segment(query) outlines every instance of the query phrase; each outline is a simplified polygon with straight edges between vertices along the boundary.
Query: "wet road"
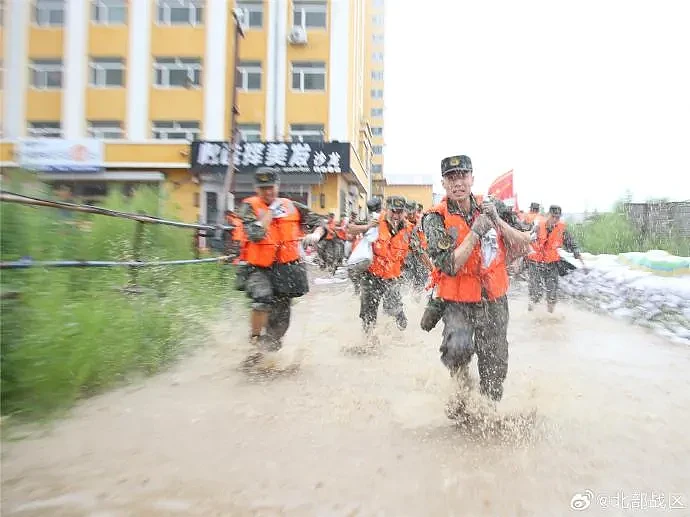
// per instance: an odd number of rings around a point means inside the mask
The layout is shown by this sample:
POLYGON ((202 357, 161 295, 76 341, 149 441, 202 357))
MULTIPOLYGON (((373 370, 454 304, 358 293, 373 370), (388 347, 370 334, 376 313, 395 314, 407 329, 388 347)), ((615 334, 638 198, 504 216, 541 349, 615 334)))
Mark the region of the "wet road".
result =
POLYGON ((585 515, 690 515, 690 351, 636 327, 561 303, 555 315, 547 315, 543 306, 528 314, 524 295, 518 292, 511 297, 510 367, 499 414, 538 414, 532 427, 496 428, 481 426, 458 429, 445 416, 444 407, 455 388, 438 359, 441 325, 428 335, 417 327, 422 308, 407 298, 410 327, 402 334, 386 316, 379 320, 380 345, 376 353, 357 355, 347 349, 360 344, 357 300, 347 284, 319 286, 297 303, 281 361, 300 360, 299 371, 272 379, 249 379, 235 368, 244 355, 245 315, 215 329, 212 342, 165 374, 88 401, 48 431, 33 431, 23 440, 3 443, 2 515, 33 516, 157 516, 161 515, 420 516, 550 516, 574 513, 585 515), (575 492, 594 491, 588 509, 575 513, 570 507, 575 492))

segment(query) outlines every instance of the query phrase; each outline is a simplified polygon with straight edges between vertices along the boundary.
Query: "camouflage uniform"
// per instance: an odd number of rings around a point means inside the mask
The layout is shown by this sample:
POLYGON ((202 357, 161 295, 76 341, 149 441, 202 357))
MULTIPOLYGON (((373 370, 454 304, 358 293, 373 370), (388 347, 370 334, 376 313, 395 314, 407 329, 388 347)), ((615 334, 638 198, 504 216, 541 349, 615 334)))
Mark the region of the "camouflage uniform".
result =
MULTIPOLYGON (((283 296, 274 296, 271 273, 271 268, 264 268, 251 265, 247 265, 246 288, 247 295, 252 301, 251 307, 256 310, 270 312, 266 331, 267 335, 273 342, 274 346, 278 347, 290 324, 291 308, 291 299, 283 296)), ((249 241, 258 242, 264 239, 267 230, 258 223, 257 215, 248 203, 242 202, 237 212, 239 217, 242 221, 245 234, 249 241)), ((302 225, 311 231, 319 227, 325 227, 324 217, 314 213, 303 204, 293 201, 300 215, 302 225)), ((256 183, 261 186, 261 181, 256 183)))
MULTIPOLYGON (((508 365, 508 349, 507 332, 509 317, 507 295, 490 302, 483 291, 481 302, 455 302, 438 299, 434 301, 438 308, 442 305, 444 327, 441 348, 441 360, 453 376, 460 370, 465 370, 476 351, 478 358, 478 367, 480 378, 480 386, 482 393, 497 401, 502 398, 504 381, 507 375, 508 365)), ((423 217, 423 228, 428 244, 428 253, 435 267, 445 274, 452 276, 456 275, 453 256, 455 249, 454 240, 446 229, 442 216, 436 213, 430 212, 423 217)), ((470 196, 471 208, 469 213, 465 213, 457 203, 449 200, 447 206, 450 213, 461 215, 470 227, 481 212, 476 200, 470 196)), ((454 172, 449 157, 442 161, 442 173, 454 172)), ((469 157, 461 156, 459 162, 466 166, 465 171, 472 171, 469 157)))
MULTIPOLYGON (((402 331, 407 325, 407 318, 405 314, 400 291, 400 278, 386 279, 381 278, 366 270, 361 274, 360 281, 361 296, 360 311, 360 319, 362 320, 364 331, 372 331, 376 323, 379 304, 383 301, 382 305, 384 313, 395 318, 398 326, 402 331)), ((393 209, 404 209, 405 205, 404 197, 393 196, 388 201, 393 209)), ((405 227, 405 223, 403 219, 396 228, 387 221, 392 237, 405 227)))

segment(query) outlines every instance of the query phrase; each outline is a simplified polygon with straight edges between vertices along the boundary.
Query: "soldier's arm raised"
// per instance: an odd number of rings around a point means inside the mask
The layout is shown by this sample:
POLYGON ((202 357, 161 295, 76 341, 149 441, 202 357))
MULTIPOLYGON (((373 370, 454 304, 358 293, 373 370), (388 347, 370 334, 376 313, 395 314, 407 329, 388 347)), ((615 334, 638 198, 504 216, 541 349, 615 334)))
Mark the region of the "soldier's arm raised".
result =
POLYGON ((245 234, 250 241, 257 242, 263 240, 266 235, 266 227, 259 221, 257 216, 252 207, 247 203, 242 203, 239 208, 237 215, 242 221, 245 234))

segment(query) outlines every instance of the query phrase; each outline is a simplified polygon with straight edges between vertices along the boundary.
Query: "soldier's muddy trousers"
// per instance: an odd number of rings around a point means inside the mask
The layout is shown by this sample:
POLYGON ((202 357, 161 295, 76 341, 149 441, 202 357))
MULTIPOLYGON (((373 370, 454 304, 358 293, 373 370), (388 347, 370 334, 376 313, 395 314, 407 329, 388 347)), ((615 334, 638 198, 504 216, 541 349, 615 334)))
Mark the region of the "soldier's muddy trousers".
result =
POLYGON ((283 337, 289 328, 291 316, 291 299, 286 297, 278 296, 274 295, 273 288, 268 270, 264 268, 252 267, 247 278, 246 285, 246 290, 248 297, 252 299, 252 309, 256 310, 269 312, 269 316, 266 328, 266 335, 272 342, 273 348, 280 348, 283 337))
POLYGON ((503 384, 507 375, 508 365, 508 349, 507 332, 509 313, 507 297, 505 296, 493 302, 468 303, 446 302, 443 317, 444 324, 442 345, 440 349, 442 361, 452 374, 470 362, 474 353, 477 353, 481 392, 497 402, 503 397, 503 384))
POLYGON ((546 298, 548 303, 553 304, 557 302, 558 292, 559 275, 557 262, 549 263, 545 263, 528 260, 528 282, 529 298, 532 303, 537 303, 541 300, 544 290, 546 291, 546 298))
POLYGON ((395 317, 399 327, 405 327, 407 322, 403 306, 402 299, 399 287, 399 279, 383 279, 374 275, 368 271, 365 271, 360 278, 361 299, 360 310, 360 316, 365 330, 371 330, 376 324, 379 305, 383 299, 383 310, 387 315, 395 317))

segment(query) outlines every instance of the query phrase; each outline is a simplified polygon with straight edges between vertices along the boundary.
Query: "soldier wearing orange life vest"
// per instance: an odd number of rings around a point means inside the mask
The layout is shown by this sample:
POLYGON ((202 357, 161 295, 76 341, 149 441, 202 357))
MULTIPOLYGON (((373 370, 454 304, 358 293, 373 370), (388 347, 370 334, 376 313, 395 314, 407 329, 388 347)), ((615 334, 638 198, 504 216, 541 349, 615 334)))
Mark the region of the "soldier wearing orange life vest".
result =
POLYGON ((529 278, 528 276, 529 299, 528 310, 533 310, 535 304, 540 301, 544 290, 546 291, 547 307, 548 312, 554 311, 557 300, 559 274, 558 265, 561 259, 558 249, 562 248, 570 252, 584 265, 577 244, 568 230, 566 224, 561 219, 562 210, 560 206, 552 205, 549 209, 548 217, 535 219, 532 236, 532 243, 530 252, 527 257, 529 278))
POLYGON ((412 226, 412 230, 410 244, 410 253, 407 255, 403 269, 403 276, 405 280, 412 288, 415 295, 419 295, 425 288, 431 268, 430 260, 426 254, 427 243, 421 227, 421 205, 415 202, 408 202, 407 207, 408 221, 412 226))
POLYGON ((399 329, 404 330, 407 325, 407 318, 404 312, 399 284, 402 272, 403 263, 409 251, 410 237, 413 229, 405 217, 406 199, 400 196, 391 196, 386 201, 386 210, 380 217, 378 223, 378 239, 372 243, 373 258, 368 270, 363 273, 360 282, 361 293, 360 316, 367 339, 373 339, 372 332, 377 320, 378 307, 383 298, 383 309, 386 314, 393 316, 399 329))
POLYGON ((250 337, 252 344, 272 350, 282 347, 282 339, 289 327, 291 310, 291 299, 302 296, 309 291, 307 274, 300 252, 302 242, 316 244, 325 234, 325 221, 302 204, 278 196, 279 179, 276 169, 261 167, 255 173, 256 195, 244 199, 237 213, 242 220, 245 241, 243 252, 247 265, 246 292, 252 303, 250 323, 250 337), (302 227, 306 227, 313 232, 303 237, 302 227))
MULTIPOLYGON (((494 401, 501 400, 508 367, 508 353, 507 330, 509 317, 507 296, 508 282, 506 253, 527 253, 530 235, 513 228, 500 218, 493 202, 487 199, 480 207, 471 191, 474 179, 471 160, 467 155, 444 158, 441 164, 442 182, 446 192, 446 198, 426 212, 422 222, 428 245, 428 251, 437 271, 436 298, 443 303, 443 339, 441 347, 441 361, 461 383, 468 379, 468 366, 474 353, 477 353, 481 392, 494 401)), ((456 408, 448 408, 448 416, 454 419, 456 408)))

